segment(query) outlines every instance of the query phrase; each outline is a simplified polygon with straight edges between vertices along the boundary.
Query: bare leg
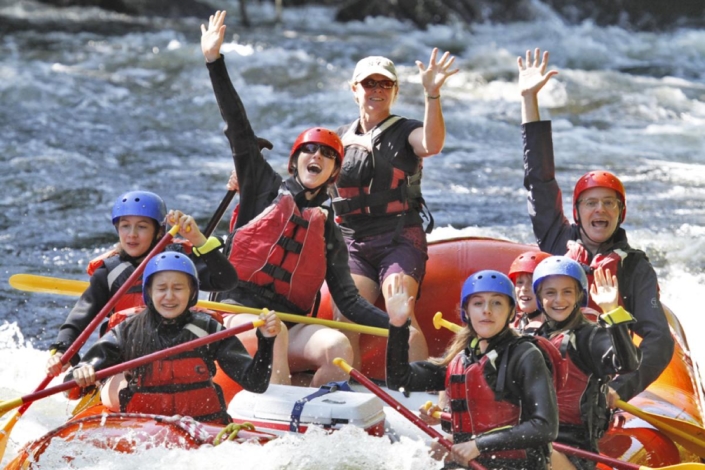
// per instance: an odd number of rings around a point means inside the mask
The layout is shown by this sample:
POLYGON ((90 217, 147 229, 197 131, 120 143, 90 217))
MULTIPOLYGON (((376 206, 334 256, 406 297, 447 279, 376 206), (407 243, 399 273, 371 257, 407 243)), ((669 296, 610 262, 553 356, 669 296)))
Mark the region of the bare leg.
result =
POLYGON ((551 456, 551 470, 576 470, 576 468, 569 460, 565 455, 553 449, 551 456))
POLYGON ((101 389, 101 400, 104 406, 108 408, 111 411, 116 412, 120 412, 119 391, 127 386, 127 381, 122 372, 108 378, 103 385, 101 389))
MULTIPOLYGON (((291 379, 288 358, 289 334, 286 326, 283 323, 281 331, 276 337, 273 348, 273 354, 272 371, 269 384, 278 384, 291 385, 291 379)), ((225 326, 228 328, 251 322, 257 319, 257 316, 249 314, 237 314, 235 315, 227 315, 224 320, 225 326)), ((255 329, 236 335, 241 341, 257 344, 256 333, 255 329)))
POLYGON ((343 370, 332 363, 333 359, 340 357, 350 364, 353 359, 353 352, 350 343, 345 335, 339 331, 319 325, 308 325, 300 324, 291 328, 289 332, 289 357, 291 372, 297 372, 315 369, 316 371, 310 385, 315 388, 332 381, 348 380, 348 376, 343 370))
MULTIPOLYGON (((372 304, 375 303, 380 294, 379 285, 371 279, 360 275, 352 274, 353 281, 357 287, 359 292, 362 297, 372 304)), ((355 369, 360 369, 361 365, 361 355, 359 342, 360 338, 360 333, 350 332, 343 332, 347 337, 353 350, 354 355, 354 359, 351 364, 355 369)), ((333 318, 338 321, 353 323, 342 315, 334 304, 333 314, 333 318)))
MULTIPOLYGON (((415 315, 415 312, 411 312, 411 325, 409 343, 409 362, 426 360, 429 357, 428 346, 415 315)), ((416 280, 412 277, 404 274, 403 281, 409 296, 416 298, 419 286, 416 280)), ((387 276, 383 282, 382 293, 385 297, 385 306, 388 293, 388 287, 392 281, 392 276, 387 276)))

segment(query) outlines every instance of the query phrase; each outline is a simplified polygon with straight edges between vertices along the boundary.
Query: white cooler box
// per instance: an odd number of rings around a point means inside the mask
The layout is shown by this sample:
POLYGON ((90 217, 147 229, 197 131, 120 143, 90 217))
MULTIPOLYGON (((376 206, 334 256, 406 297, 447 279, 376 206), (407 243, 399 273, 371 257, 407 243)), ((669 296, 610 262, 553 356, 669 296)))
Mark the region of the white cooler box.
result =
POLYGON ((249 392, 244 390, 236 394, 230 403, 227 411, 236 423, 251 422, 257 430, 281 434, 292 432, 304 433, 309 425, 318 425, 326 429, 335 430, 346 424, 354 425, 365 429, 370 435, 384 436, 385 415, 383 409, 383 402, 373 394, 337 390, 310 399, 297 407, 297 402, 321 390, 316 388, 281 385, 270 385, 267 391, 262 394, 249 392), (298 422, 292 419, 295 407, 298 408, 298 422))

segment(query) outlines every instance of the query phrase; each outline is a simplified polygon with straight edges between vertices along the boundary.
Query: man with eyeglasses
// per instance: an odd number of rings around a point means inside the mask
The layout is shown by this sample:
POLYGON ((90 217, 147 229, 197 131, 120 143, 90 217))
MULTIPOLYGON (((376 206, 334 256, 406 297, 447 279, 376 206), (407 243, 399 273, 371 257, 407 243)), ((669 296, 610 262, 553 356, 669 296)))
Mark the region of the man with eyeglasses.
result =
POLYGON ((622 181, 609 171, 591 171, 581 177, 576 184, 573 193, 573 225, 563 214, 561 191, 555 179, 555 168, 550 121, 540 121, 537 93, 557 71, 547 71, 548 51, 541 56, 537 48, 532 59, 531 50, 526 53, 526 63, 518 57, 519 85, 522 98, 522 133, 524 145, 525 188, 529 191, 528 208, 537 242, 541 250, 557 255, 566 255, 583 264, 592 285, 592 273, 599 265, 617 277, 621 296, 620 304, 637 319, 631 330, 642 339, 640 346, 643 356, 640 368, 634 372, 621 375, 610 382, 609 401, 612 408, 617 399, 628 401, 657 379, 669 363, 673 355, 674 343, 659 295, 658 280, 654 269, 643 251, 634 249, 629 245, 625 230, 621 227, 626 215, 626 194, 622 181))
MULTIPOLYGON (((332 213, 324 204, 328 199, 327 188, 338 178, 343 158, 343 143, 334 131, 318 127, 306 130, 297 137, 290 151, 288 169, 291 176, 285 179, 274 170, 261 154, 257 138, 251 127, 242 102, 230 79, 220 50, 225 34, 225 11, 219 11, 210 17, 208 27, 202 25, 201 45, 220 112, 226 124, 225 134, 230 144, 235 166, 227 188, 240 191, 240 201, 226 245, 226 253, 237 271, 240 281, 235 289, 218 295, 219 300, 231 300, 248 306, 305 315, 314 310, 321 286, 326 280, 332 297, 349 321, 379 328, 388 328, 388 316, 360 296, 351 277, 346 244, 332 213)), ((331 358, 340 357, 349 362, 353 360, 352 348, 347 337, 337 330, 316 324, 304 324, 289 322, 275 340, 271 383, 291 384, 290 373, 316 371, 308 385, 317 387, 332 381, 347 379, 347 374, 331 362, 331 358)), ((228 327, 252 321, 252 315, 229 315, 225 322, 228 327)), ((243 335, 256 335, 254 330, 243 335)))
MULTIPOLYGON (((422 159, 440 153, 445 141, 445 126, 440 102, 441 88, 447 79, 459 71, 450 69, 455 59, 446 52, 437 60, 438 50, 433 48, 428 65, 416 61, 424 91, 425 113, 423 122, 394 115, 390 111, 399 93, 399 78, 394 63, 386 57, 372 56, 361 59, 355 67, 350 85, 359 113, 358 119, 338 129, 345 148, 344 163, 333 192, 333 207, 349 248, 351 272, 361 295, 373 304, 382 293, 386 303, 392 274, 401 273, 408 293, 416 299, 425 273, 427 254, 426 234, 433 229, 433 220, 421 195, 421 179, 422 159)), ((410 361, 425 360, 428 356, 428 347, 415 315, 411 314, 410 361)), ((359 334, 349 333, 349 337, 355 349, 356 365, 359 365, 359 334)))

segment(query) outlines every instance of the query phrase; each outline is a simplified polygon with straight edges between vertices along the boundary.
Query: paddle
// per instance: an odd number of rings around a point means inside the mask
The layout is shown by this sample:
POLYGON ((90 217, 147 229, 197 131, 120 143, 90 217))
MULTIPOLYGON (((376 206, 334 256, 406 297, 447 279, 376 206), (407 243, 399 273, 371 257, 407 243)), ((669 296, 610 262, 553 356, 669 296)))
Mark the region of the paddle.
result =
MULTIPOLYGON (((608 457, 603 455, 597 454, 584 450, 575 448, 562 444, 554 442, 553 448, 565 454, 572 455, 608 465, 614 468, 622 470, 652 470, 652 468, 631 463, 608 457)), ((658 469, 675 470, 701 470, 705 469, 705 464, 699 463, 682 463, 674 465, 662 467, 658 467, 658 469)))
MULTIPOLYGON (((621 400, 617 400, 617 406, 623 410, 628 412, 650 424, 672 440, 691 452, 693 452, 701 458, 705 458, 705 429, 692 423, 686 421, 655 414, 649 413, 621 400)), ((452 331, 457 332, 460 326, 443 319, 440 311, 433 318, 434 326, 438 329, 442 326, 447 328, 452 331)))
MULTIPOLYGON (((84 281, 72 280, 27 274, 16 274, 10 277, 9 282, 12 287, 20 290, 38 293, 45 293, 74 296, 79 295, 87 288, 88 282, 84 281)), ((328 320, 280 312, 275 312, 282 321, 295 323, 316 324, 342 330, 346 330, 354 332, 386 337, 388 336, 388 330, 381 328, 372 327, 351 323, 328 320)), ((231 313, 246 313, 259 314, 261 309, 204 300, 199 300, 197 305, 204 308, 231 313)))
MULTIPOLYGON (((228 190, 207 225, 203 233, 206 238, 210 237, 220 221, 227 208, 237 192, 236 190, 228 190)), ((258 145, 261 152, 264 148, 272 150, 274 145, 266 139, 257 137, 258 145)))
MULTIPOLYGON (((77 353, 93 332, 98 327, 124 294, 131 288, 133 283, 141 276, 149 259, 161 252, 179 230, 179 226, 175 225, 156 245, 117 291, 67 350, 62 355, 60 359, 62 364, 68 363, 73 356, 77 353)), ((3 457, 11 431, 18 420, 31 404, 31 402, 27 402, 21 406, 5 425, 0 433, 0 460, 3 457)), ((47 375, 34 391, 38 392, 44 389, 51 381, 53 376, 47 375)))
POLYGON ((228 190, 226 194, 222 200, 211 218, 208 223, 203 233, 206 238, 210 237, 212 234, 235 195, 237 191, 233 190, 228 190))
MULTIPOLYGON (((235 335, 248 330, 265 324, 265 321, 259 319, 253 322, 226 329, 173 347, 158 351, 96 372, 96 380, 100 380, 126 370, 133 369, 151 362, 197 348, 235 335)), ((16 399, 5 401, 0 403, 0 416, 4 415, 7 411, 22 405, 28 404, 32 402, 60 392, 68 390, 77 386, 75 380, 70 380, 62 384, 39 391, 16 399)))
MULTIPOLYGON (((363 374, 352 367, 346 361, 341 358, 334 358, 333 363, 342 369, 352 377, 409 420, 427 434, 438 441, 444 447, 450 451, 453 443, 448 440, 439 432, 427 424, 415 414, 401 404, 363 374)), ((469 467, 478 470, 484 470, 483 466, 476 462, 470 460, 469 467)))
POLYGON ((454 333, 458 333, 462 330, 461 326, 454 323, 448 321, 442 318, 442 312, 437 312, 433 318, 433 323, 434 327, 438 330, 442 327, 444 327, 448 329, 454 333))
MULTIPOLYGON (((554 442, 552 445, 554 449, 568 455, 572 455, 608 465, 611 467, 622 470, 651 470, 651 467, 642 466, 613 458, 581 449, 576 448, 560 443, 554 442)), ((675 465, 663 467, 658 467, 659 469, 684 470, 701 470, 705 469, 705 464, 697 463, 683 463, 675 465)), ((438 412, 433 413, 433 417, 450 421, 450 413, 438 412)), ((425 405, 429 408, 432 402, 429 402, 425 405)))
POLYGON ((616 403, 618 407, 640 418, 653 426, 672 440, 691 452, 693 452, 701 458, 705 458, 705 429, 692 423, 686 421, 655 414, 649 413, 619 399, 616 403))

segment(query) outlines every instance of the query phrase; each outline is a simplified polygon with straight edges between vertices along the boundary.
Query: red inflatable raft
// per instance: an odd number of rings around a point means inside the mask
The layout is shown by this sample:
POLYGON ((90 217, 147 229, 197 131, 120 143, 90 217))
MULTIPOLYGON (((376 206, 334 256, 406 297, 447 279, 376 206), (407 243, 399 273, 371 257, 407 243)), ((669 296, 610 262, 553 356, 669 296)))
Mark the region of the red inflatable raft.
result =
MULTIPOLYGON (((417 317, 429 344, 430 354, 441 356, 452 334, 447 329, 434 329, 433 317, 439 310, 448 321, 459 323, 459 301, 461 285, 467 276, 481 269, 496 269, 506 272, 517 255, 537 247, 488 238, 459 238, 430 243, 426 277, 416 307, 417 317)), ((192 448, 211 442, 223 427, 157 416, 114 414, 101 415, 103 407, 94 407, 72 419, 66 424, 24 447, 18 456, 7 468, 24 468, 22 464, 38 460, 50 445, 53 438, 78 439, 95 446, 129 452, 139 445, 192 448)), ((629 403, 652 414, 680 420, 702 427, 703 423, 702 411, 703 397, 697 366, 693 363, 682 327, 671 311, 667 310, 668 320, 677 346, 671 363, 661 377, 643 393, 629 403)), ((618 412, 610 429, 600 443, 601 452, 608 456, 646 467, 661 467, 687 462, 700 462, 699 457, 645 421, 629 413, 618 412)), ((362 335, 361 342, 363 365, 362 370, 368 377, 384 380, 386 338, 362 335)), ((242 389, 221 372, 216 378, 229 400, 242 389)), ((330 297, 324 286, 319 318, 331 319, 330 297)), ((241 431, 240 437, 267 441, 273 436, 265 433, 241 431)), ((379 419, 358 419, 371 433, 378 434, 379 419)), ((255 352, 256 344, 245 343, 251 354, 255 352)), ((277 427, 277 416, 271 419, 273 432, 277 427)), ((265 420, 259 423, 258 429, 267 429, 265 420)), ((375 417, 376 409, 367 413, 375 417)))

